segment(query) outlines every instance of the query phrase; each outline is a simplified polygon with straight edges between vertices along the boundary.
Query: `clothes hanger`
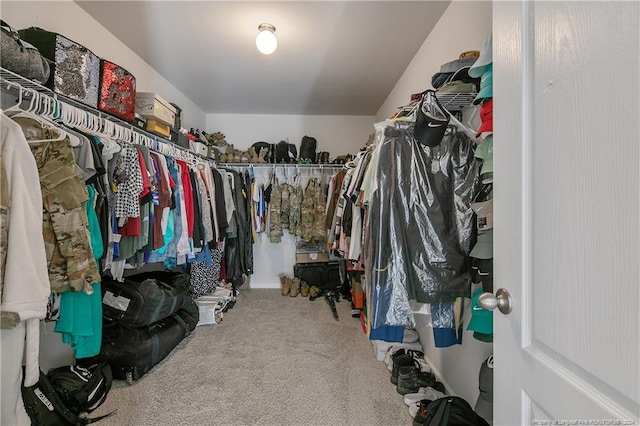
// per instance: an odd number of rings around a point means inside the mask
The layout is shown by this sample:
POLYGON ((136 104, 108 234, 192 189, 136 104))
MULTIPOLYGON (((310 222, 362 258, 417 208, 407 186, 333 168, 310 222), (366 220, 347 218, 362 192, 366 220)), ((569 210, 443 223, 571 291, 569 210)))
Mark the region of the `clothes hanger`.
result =
POLYGON ((23 87, 19 85, 15 85, 12 83, 7 81, 7 90, 11 91, 12 86, 19 90, 18 91, 18 99, 15 104, 3 110, 3 113, 8 116, 13 112, 11 111, 23 111, 22 107, 21 107, 23 100, 23 87))
POLYGON ((49 121, 45 118, 52 109, 51 98, 32 89, 27 88, 23 88, 24 91, 30 93, 32 97, 29 107, 25 110, 18 108, 15 113, 8 115, 12 118, 28 118, 37 122, 43 129, 50 130, 57 132, 57 136, 50 139, 28 140, 28 144, 34 144, 46 142, 54 142, 63 140, 67 137, 67 133, 53 122, 49 121), (38 114, 39 111, 42 115, 38 114))

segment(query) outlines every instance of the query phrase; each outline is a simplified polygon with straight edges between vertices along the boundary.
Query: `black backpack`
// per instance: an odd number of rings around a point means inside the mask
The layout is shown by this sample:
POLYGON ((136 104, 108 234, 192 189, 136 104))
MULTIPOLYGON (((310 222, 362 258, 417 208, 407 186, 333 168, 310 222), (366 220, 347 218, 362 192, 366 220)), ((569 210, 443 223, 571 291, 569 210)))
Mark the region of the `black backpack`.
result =
POLYGON ((433 401, 429 403, 423 426, 490 426, 487 422, 474 411, 467 401, 462 398, 453 396, 448 396, 433 401))
POLYGON ((95 418, 88 418, 88 414, 95 410, 105 401, 112 384, 112 377, 110 365, 102 359, 98 358, 90 365, 86 367, 74 366, 66 366, 53 369, 47 374, 40 372, 39 380, 35 385, 28 387, 22 386, 22 395, 25 408, 34 425, 45 426, 75 426, 93 423, 110 416, 115 412, 95 418))
POLYGON ((304 136, 302 139, 300 149, 299 159, 305 162, 315 163, 316 161, 317 140, 315 138, 308 136, 304 136))

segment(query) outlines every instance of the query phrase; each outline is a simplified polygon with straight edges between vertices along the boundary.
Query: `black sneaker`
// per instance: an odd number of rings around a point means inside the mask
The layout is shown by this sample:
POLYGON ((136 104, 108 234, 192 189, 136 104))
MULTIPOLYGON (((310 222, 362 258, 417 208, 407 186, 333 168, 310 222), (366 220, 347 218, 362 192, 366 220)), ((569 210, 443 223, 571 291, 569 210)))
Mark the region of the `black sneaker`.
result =
POLYGON ((415 366, 404 367, 400 367, 397 379, 397 392, 403 395, 411 393, 415 393, 419 391, 420 387, 432 387, 436 386, 437 381, 435 376, 429 372, 422 372, 419 367, 415 366))

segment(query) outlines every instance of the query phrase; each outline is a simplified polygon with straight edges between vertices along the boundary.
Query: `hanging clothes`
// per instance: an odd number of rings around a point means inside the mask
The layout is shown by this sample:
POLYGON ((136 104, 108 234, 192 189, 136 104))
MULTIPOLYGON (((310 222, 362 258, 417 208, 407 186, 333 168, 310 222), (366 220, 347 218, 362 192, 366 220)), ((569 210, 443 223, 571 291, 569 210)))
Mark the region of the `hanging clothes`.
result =
POLYGON ((327 231, 325 225, 326 215, 325 211, 326 207, 326 199, 321 182, 317 181, 315 183, 315 193, 313 201, 314 205, 313 215, 312 236, 314 240, 321 241, 326 241, 327 237, 327 231))
MULTIPOLYGON (((91 357, 99 354, 102 340, 102 296, 100 282, 93 284, 94 294, 87 294, 83 292, 65 292, 61 294, 59 317, 55 326, 54 331, 62 334, 62 341, 70 346, 74 351, 76 359, 91 357)), ((91 244, 94 257, 97 263, 103 254, 103 246, 98 219, 94 207, 94 203, 97 195, 94 186, 87 186, 90 201, 84 205, 89 221, 89 226, 91 237, 91 244)))
POLYGON ((283 234, 282 227, 282 214, 281 210, 282 202, 282 186, 278 184, 277 180, 272 181, 272 187, 269 205, 269 237, 271 243, 281 243, 283 234))
MULTIPOLYGON (((47 255, 49 278, 52 292, 56 292, 85 290, 90 295, 93 291, 91 285, 101 280, 91 249, 87 215, 83 205, 89 198, 82 179, 83 171, 75 163, 74 155, 68 139, 64 139, 29 146, 37 163, 42 194, 43 214, 43 233, 47 255)), ((20 117, 14 119, 32 140, 50 139, 48 131, 38 122, 30 118, 20 117)))
POLYGON ((22 404, 20 391, 23 373, 23 359, 25 360, 24 379, 25 386, 33 386, 39 379, 39 320, 45 317, 48 297, 51 291, 48 278, 47 258, 41 226, 33 226, 43 223, 42 197, 37 166, 21 127, 5 115, 0 114, 0 304, 0 368, 2 372, 0 387, 0 424, 25 424, 29 422, 22 404))
POLYGON ((469 254, 474 233, 473 212, 470 205, 478 185, 478 163, 473 160, 473 142, 468 136, 452 127, 436 147, 423 146, 416 141, 411 124, 396 123, 386 127, 384 140, 380 148, 377 176, 377 190, 372 197, 369 210, 369 249, 372 255, 369 268, 370 284, 370 296, 373 309, 373 326, 410 324, 411 310, 407 300, 412 299, 422 303, 449 302, 460 296, 469 297, 471 277, 469 254))
POLYGON ((300 185, 292 185, 289 196, 290 209, 289 214, 289 234, 293 236, 301 236, 301 211, 303 195, 303 190, 300 185))

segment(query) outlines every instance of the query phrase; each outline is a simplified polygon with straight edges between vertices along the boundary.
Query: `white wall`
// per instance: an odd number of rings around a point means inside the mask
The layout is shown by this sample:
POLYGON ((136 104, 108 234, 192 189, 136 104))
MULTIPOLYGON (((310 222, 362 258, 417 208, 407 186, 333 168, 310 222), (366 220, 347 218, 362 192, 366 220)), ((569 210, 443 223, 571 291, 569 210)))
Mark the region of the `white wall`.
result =
POLYGON ((183 110, 182 127, 203 128, 206 122, 205 113, 149 65, 74 2, 70 0, 34 2, 30 1, 9 1, 3 0, 0 11, 3 20, 16 29, 26 28, 34 26, 61 34, 83 45, 92 51, 99 57, 109 60, 125 68, 136 77, 137 91, 144 92, 155 92, 170 102, 177 103, 183 110))
MULTIPOLYGON (((374 132, 373 124, 374 120, 373 116, 315 116, 309 115, 207 114, 207 132, 221 131, 225 135, 227 142, 233 144, 235 148, 244 150, 257 141, 273 143, 288 139, 289 143, 295 144, 299 151, 301 139, 306 135, 317 138, 317 151, 328 151, 331 157, 349 153, 353 154, 366 144, 369 134, 374 132)), ((250 287, 255 288, 280 288, 278 273, 284 273, 292 275, 295 262, 295 239, 289 236, 286 231, 281 243, 270 243, 268 235, 263 235, 258 243, 254 245, 254 273, 250 279, 250 287)), ((255 169, 256 183, 264 182, 271 170, 255 169)), ((308 169, 300 169, 303 188, 309 175, 316 172, 308 169)), ((332 172, 326 168, 323 172, 327 178, 332 172)), ((282 169, 278 168, 278 177, 284 177, 282 169)))
POLYGON ((272 114, 268 115, 252 114, 207 114, 207 132, 214 132, 219 131, 225 134, 227 142, 234 145, 236 149, 246 149, 256 142, 261 141, 273 143, 288 139, 289 143, 294 143, 299 150, 302 137, 306 135, 316 138, 318 143, 317 151, 328 151, 332 157, 348 153, 355 154, 367 141, 368 135, 374 132, 374 116, 330 116, 308 115, 286 115, 272 114))
MULTIPOLYGON (((393 114, 399 106, 407 104, 412 93, 419 93, 431 87, 431 76, 439 71, 441 65, 457 58, 460 53, 469 50, 481 50, 486 39, 492 31, 492 2, 478 1, 467 2, 454 0, 447 9, 411 62, 394 88, 376 115, 376 121, 381 121, 393 114)), ((415 316, 418 331, 427 357, 438 374, 446 383, 450 392, 464 398, 474 407, 478 394, 478 374, 481 363, 492 353, 493 345, 475 340, 470 332, 464 332, 463 344, 444 349, 434 348, 432 329, 428 326, 431 316, 420 314, 415 316)), ((467 323, 470 316, 468 302, 464 314, 467 323)))
POLYGON ((481 50, 484 43, 491 31, 492 21, 492 9, 490 1, 465 1, 453 0, 423 44, 385 101, 376 114, 376 122, 384 120, 393 114, 399 106, 409 103, 411 94, 421 92, 431 87, 431 76, 439 71, 441 65, 451 61, 457 59, 460 53, 470 50, 481 50))

